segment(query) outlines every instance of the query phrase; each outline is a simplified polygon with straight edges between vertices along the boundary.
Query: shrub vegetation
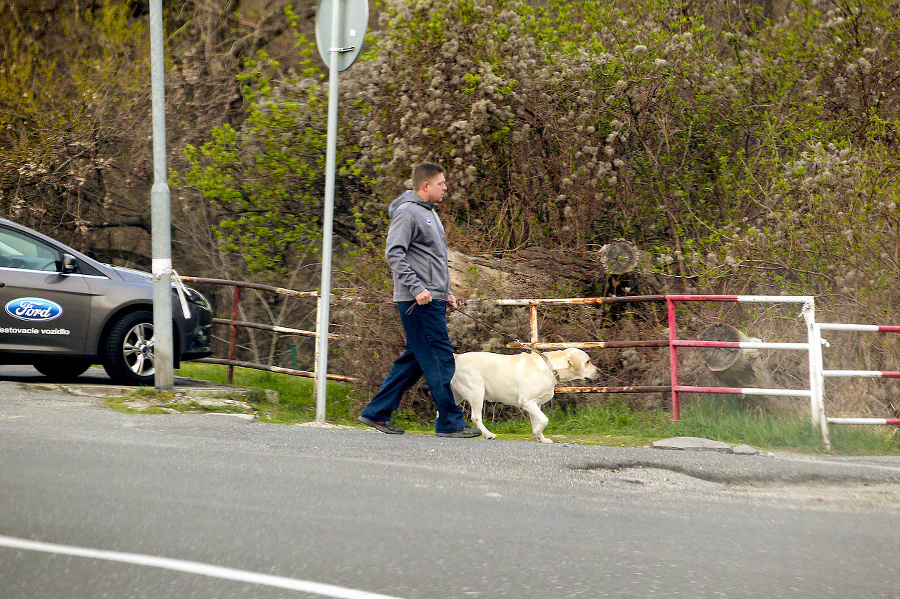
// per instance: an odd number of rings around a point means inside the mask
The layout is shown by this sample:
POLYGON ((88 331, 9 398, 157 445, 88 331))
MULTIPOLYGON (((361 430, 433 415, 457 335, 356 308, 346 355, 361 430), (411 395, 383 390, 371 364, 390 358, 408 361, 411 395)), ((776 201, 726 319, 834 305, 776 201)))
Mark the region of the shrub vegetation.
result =
MULTIPOLYGON (((698 292, 816 295, 819 320, 896 324, 900 299, 900 2, 896 0, 532 0, 384 0, 374 5, 365 52, 341 77, 339 160, 335 232, 344 240, 336 284, 364 301, 339 308, 334 318, 362 341, 358 347, 335 356, 343 371, 377 382, 402 343, 394 311, 384 305, 389 284, 381 253, 388 203, 408 185, 409 165, 426 158, 446 165, 452 190, 441 212, 452 246, 468 253, 501 258, 529 246, 584 256, 615 239, 627 239, 643 252, 639 277, 587 288, 566 277, 522 293, 556 296, 640 291, 652 277, 664 288, 676 282, 698 292)), ((325 136, 325 72, 308 35, 309 21, 281 1, 229 3, 220 11, 196 2, 172 3, 168 14, 172 127, 180 150, 172 179, 180 253, 199 275, 292 282, 293 287, 315 287, 325 136), (286 32, 293 33, 289 53, 269 42, 286 32)), ((147 171, 145 136, 146 83, 145 13, 129 4, 75 1, 76 14, 50 19, 28 3, 15 2, 0 47, 0 212, 45 229, 66 229, 76 241, 103 227, 144 227, 147 171), (54 35, 70 39, 72 52, 50 43, 54 35)), ((552 338, 575 332, 602 338, 662 338, 658 313, 637 310, 572 316, 550 311, 541 327, 552 338)), ((722 308, 716 315, 688 313, 683 321, 693 331, 720 317, 756 337, 787 341, 797 316, 771 310, 722 308)), ((870 338, 834 345, 825 359, 852 369, 897 370, 900 345, 895 338, 870 338)), ((836 407, 857 415, 897 415, 896 388, 882 380, 835 384, 836 407)), ((600 359, 609 378, 629 384, 660 384, 654 352, 638 351, 600 359)), ((801 383, 807 366, 795 358, 777 359, 775 377, 801 383)), ((522 321, 499 310, 491 322, 521 335, 522 321)), ((281 306, 263 305, 259 312, 286 315, 281 306)), ((480 298, 500 292, 481 280, 480 298)), ((114 246, 127 238, 108 236, 114 246)))

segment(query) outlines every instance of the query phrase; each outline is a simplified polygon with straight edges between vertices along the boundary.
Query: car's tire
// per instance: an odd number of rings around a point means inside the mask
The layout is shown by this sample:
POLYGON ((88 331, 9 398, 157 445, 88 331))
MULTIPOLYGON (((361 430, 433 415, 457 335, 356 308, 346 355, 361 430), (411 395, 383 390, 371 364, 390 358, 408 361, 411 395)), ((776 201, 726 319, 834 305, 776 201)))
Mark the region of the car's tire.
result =
POLYGON ((54 381, 61 381, 75 379, 86 371, 93 364, 93 360, 89 358, 77 358, 55 357, 37 360, 32 364, 40 373, 54 381))
POLYGON ((103 364, 107 373, 114 381, 131 385, 150 385, 154 384, 155 364, 153 349, 153 317, 150 311, 138 311, 126 315, 119 319, 112 327, 106 341, 103 364))

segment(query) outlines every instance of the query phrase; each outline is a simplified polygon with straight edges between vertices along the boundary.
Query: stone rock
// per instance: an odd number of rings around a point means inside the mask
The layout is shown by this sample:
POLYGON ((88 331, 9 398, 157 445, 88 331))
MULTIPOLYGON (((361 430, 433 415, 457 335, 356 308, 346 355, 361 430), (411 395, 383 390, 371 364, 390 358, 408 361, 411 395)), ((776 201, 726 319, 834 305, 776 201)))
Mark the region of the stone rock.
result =
POLYGON ((677 437, 673 438, 660 440, 653 443, 653 448, 690 451, 712 451, 724 453, 732 453, 732 446, 726 443, 703 438, 693 437, 677 437))
POLYGON ((732 447, 732 453, 739 455, 759 455, 760 451, 754 447, 744 444, 732 447))

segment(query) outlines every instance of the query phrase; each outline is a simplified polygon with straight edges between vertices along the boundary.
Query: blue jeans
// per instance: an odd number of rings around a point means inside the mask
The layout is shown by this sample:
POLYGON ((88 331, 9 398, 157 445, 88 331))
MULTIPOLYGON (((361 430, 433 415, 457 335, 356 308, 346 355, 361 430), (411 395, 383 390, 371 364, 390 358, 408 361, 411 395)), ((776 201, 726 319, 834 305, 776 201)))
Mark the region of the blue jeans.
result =
POLYGON ((390 420, 392 413, 399 408, 403 394, 424 375, 438 410, 436 432, 440 433, 458 431, 466 426, 462 411, 456 404, 450 383, 455 371, 455 361, 447 327, 445 303, 439 300, 420 306, 414 301, 397 303, 406 336, 406 349, 393 364, 392 368, 376 394, 363 410, 361 416, 379 422, 390 420))

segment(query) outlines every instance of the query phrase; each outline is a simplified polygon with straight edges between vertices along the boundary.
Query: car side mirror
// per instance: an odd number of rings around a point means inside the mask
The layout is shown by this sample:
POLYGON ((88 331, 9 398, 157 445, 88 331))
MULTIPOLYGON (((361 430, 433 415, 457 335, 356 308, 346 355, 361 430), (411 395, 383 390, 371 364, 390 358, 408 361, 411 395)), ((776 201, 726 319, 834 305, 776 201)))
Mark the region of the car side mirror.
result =
POLYGON ((77 272, 77 261, 75 257, 69 254, 63 254, 60 272, 63 274, 71 274, 77 272))

